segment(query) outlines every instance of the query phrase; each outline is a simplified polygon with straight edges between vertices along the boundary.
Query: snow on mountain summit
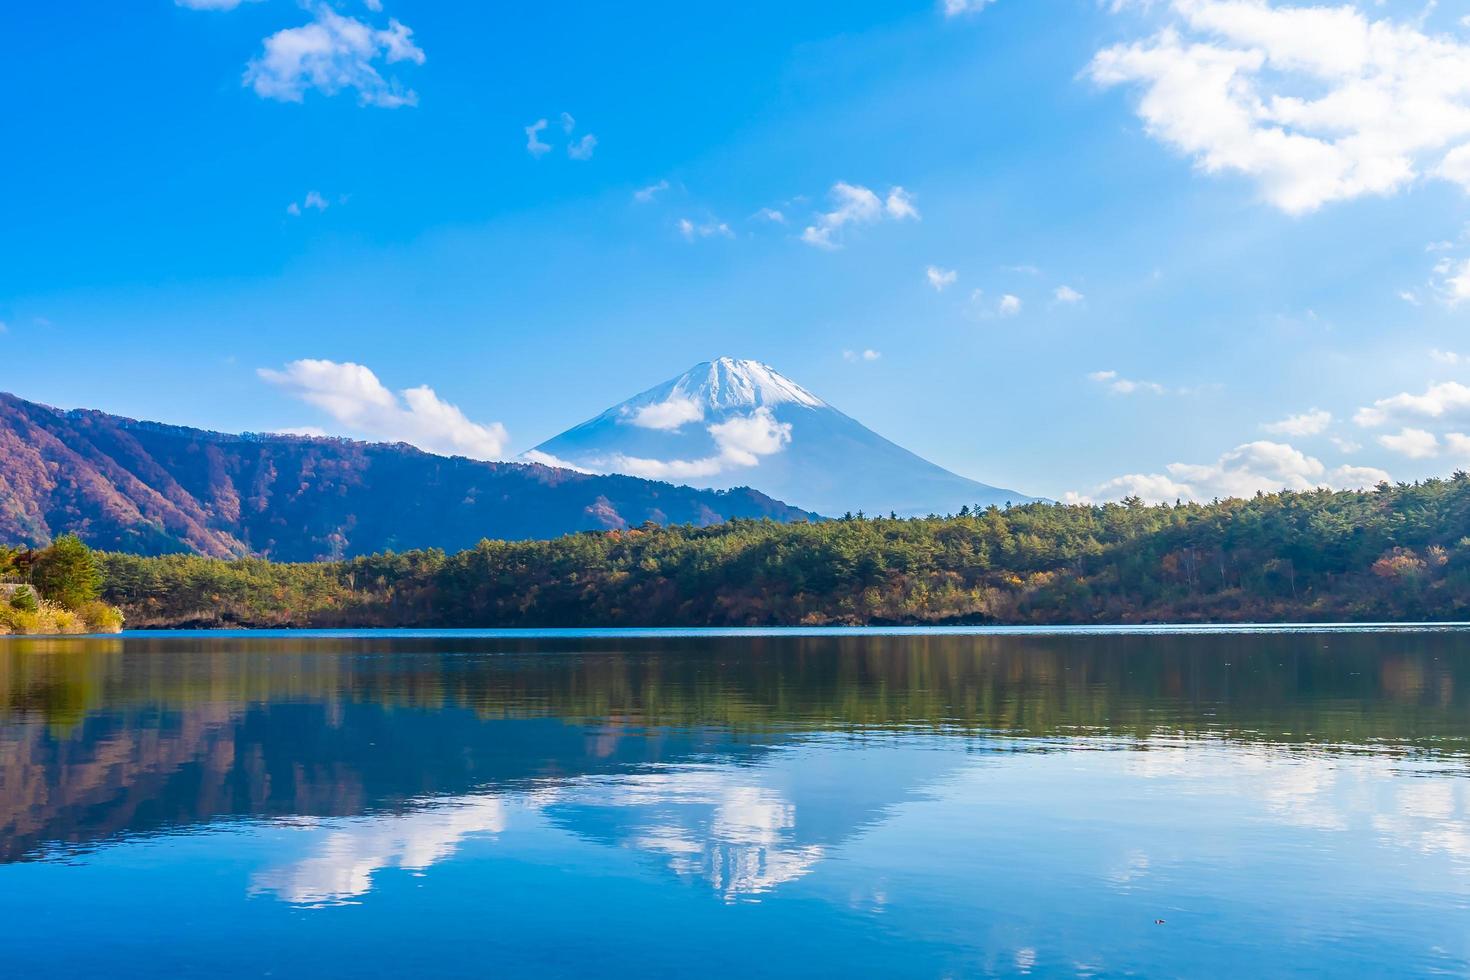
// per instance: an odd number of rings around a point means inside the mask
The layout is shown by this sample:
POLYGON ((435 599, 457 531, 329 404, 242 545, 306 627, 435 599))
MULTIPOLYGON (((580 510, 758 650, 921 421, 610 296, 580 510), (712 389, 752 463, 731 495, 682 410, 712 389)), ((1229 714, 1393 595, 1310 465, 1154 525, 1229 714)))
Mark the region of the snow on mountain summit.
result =
POLYGON ((721 357, 716 360, 699 364, 655 392, 667 387, 669 396, 693 400, 717 409, 750 409, 793 403, 812 408, 824 407, 825 403, 802 387, 763 363, 753 360, 721 357))
POLYGON ((795 505, 827 515, 856 511, 910 515, 954 512, 962 508, 1031 500, 1025 495, 979 483, 950 472, 877 435, 765 363, 753 360, 722 357, 698 364, 682 374, 645 391, 527 452, 528 460, 595 473, 617 473, 702 487, 750 486, 795 505))

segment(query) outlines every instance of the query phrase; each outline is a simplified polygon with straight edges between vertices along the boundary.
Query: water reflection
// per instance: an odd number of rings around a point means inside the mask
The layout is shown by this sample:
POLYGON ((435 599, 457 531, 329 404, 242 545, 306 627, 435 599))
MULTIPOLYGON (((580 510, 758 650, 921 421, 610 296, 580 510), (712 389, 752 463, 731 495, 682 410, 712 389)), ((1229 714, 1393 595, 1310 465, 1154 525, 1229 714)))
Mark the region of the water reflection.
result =
POLYGON ((1129 960, 1142 938, 1118 933, 1117 914, 1184 925, 1241 971, 1256 968, 1251 945, 1299 941, 1309 925, 1354 957, 1416 956, 1419 967, 1470 969, 1470 941, 1440 935, 1470 915, 1470 665, 1461 634, 1351 636, 1316 634, 1213 637, 583 638, 529 641, 450 638, 131 640, 0 647, 0 863, 76 872, 157 842, 191 849, 203 867, 236 851, 249 855, 234 886, 243 909, 408 908, 402 881, 450 889, 482 904, 566 881, 591 896, 622 894, 620 880, 680 891, 639 894, 677 922, 698 920, 701 907, 823 907, 830 941, 849 944, 856 969, 929 958, 925 972, 1191 972, 1189 959, 1129 960), (1388 927, 1401 940, 1362 945, 1388 927), (484 868, 482 876, 448 875, 456 867, 484 868), (1047 923, 1064 906, 1066 929, 1047 923))

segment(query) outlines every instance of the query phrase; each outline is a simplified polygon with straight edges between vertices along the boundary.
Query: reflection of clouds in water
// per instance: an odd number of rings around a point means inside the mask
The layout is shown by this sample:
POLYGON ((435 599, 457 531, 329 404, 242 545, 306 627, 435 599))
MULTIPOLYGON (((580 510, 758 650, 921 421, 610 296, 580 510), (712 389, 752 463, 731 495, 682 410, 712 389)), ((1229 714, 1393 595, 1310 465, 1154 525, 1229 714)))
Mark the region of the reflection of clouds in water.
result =
POLYGON ((506 828, 505 805, 496 797, 468 797, 455 803, 434 805, 412 812, 334 822, 311 856, 292 864, 263 871, 252 877, 251 893, 271 893, 292 904, 318 905, 344 902, 370 892, 374 872, 389 867, 420 871, 453 855, 463 838, 473 834, 498 833, 506 828))
POLYGON ((771 787, 760 785, 763 769, 684 766, 618 778, 581 780, 563 789, 558 803, 572 806, 613 809, 633 824, 624 831, 625 846, 663 856, 670 870, 682 877, 702 878, 727 900, 762 894, 781 884, 807 874, 826 852, 824 846, 796 842, 796 806, 771 787))
POLYGON ((1224 795, 1259 800, 1274 819, 1287 825, 1326 831, 1347 831, 1356 827, 1372 828, 1386 843, 1446 854, 1470 866, 1470 791, 1463 779, 1417 778, 1411 762, 1376 756, 1348 755, 1333 757, 1296 755, 1279 748, 1232 745, 1222 752, 1214 745, 1187 746, 1168 743, 1132 755, 1125 770, 1138 777, 1181 781, 1186 792, 1197 795, 1224 795), (1373 791, 1388 784, 1395 787, 1391 795, 1373 791))
POLYGON ((1443 853, 1456 861, 1470 865, 1470 808, 1467 804, 1467 789, 1463 782, 1453 784, 1442 781, 1414 780, 1399 787, 1397 793, 1397 812, 1380 814, 1374 817, 1373 826, 1381 835, 1427 854, 1443 853))

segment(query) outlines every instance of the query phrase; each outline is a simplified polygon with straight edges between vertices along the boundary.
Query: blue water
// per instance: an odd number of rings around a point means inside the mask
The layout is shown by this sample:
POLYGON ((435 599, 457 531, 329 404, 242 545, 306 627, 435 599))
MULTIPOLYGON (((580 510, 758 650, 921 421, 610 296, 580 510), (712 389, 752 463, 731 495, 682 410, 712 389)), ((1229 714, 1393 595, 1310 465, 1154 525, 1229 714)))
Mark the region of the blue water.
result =
POLYGON ((1412 976, 1470 972, 1470 633, 1455 629, 1310 630, 1291 631, 864 631, 134 634, 115 639, 0 641, 0 944, 7 976, 685 976, 702 973, 778 976, 1412 976))

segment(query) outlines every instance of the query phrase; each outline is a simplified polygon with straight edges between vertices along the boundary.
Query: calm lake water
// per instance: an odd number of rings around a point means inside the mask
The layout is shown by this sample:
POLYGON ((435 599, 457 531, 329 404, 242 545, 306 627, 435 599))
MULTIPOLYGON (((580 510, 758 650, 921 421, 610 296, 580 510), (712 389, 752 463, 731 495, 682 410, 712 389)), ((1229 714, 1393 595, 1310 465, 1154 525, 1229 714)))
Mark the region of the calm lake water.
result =
POLYGON ((1470 631, 1351 632, 674 634, 141 635, 99 640, 0 640, 0 942, 6 976, 409 976, 429 975, 1102 976, 1465 975, 1470 972, 1470 631))

